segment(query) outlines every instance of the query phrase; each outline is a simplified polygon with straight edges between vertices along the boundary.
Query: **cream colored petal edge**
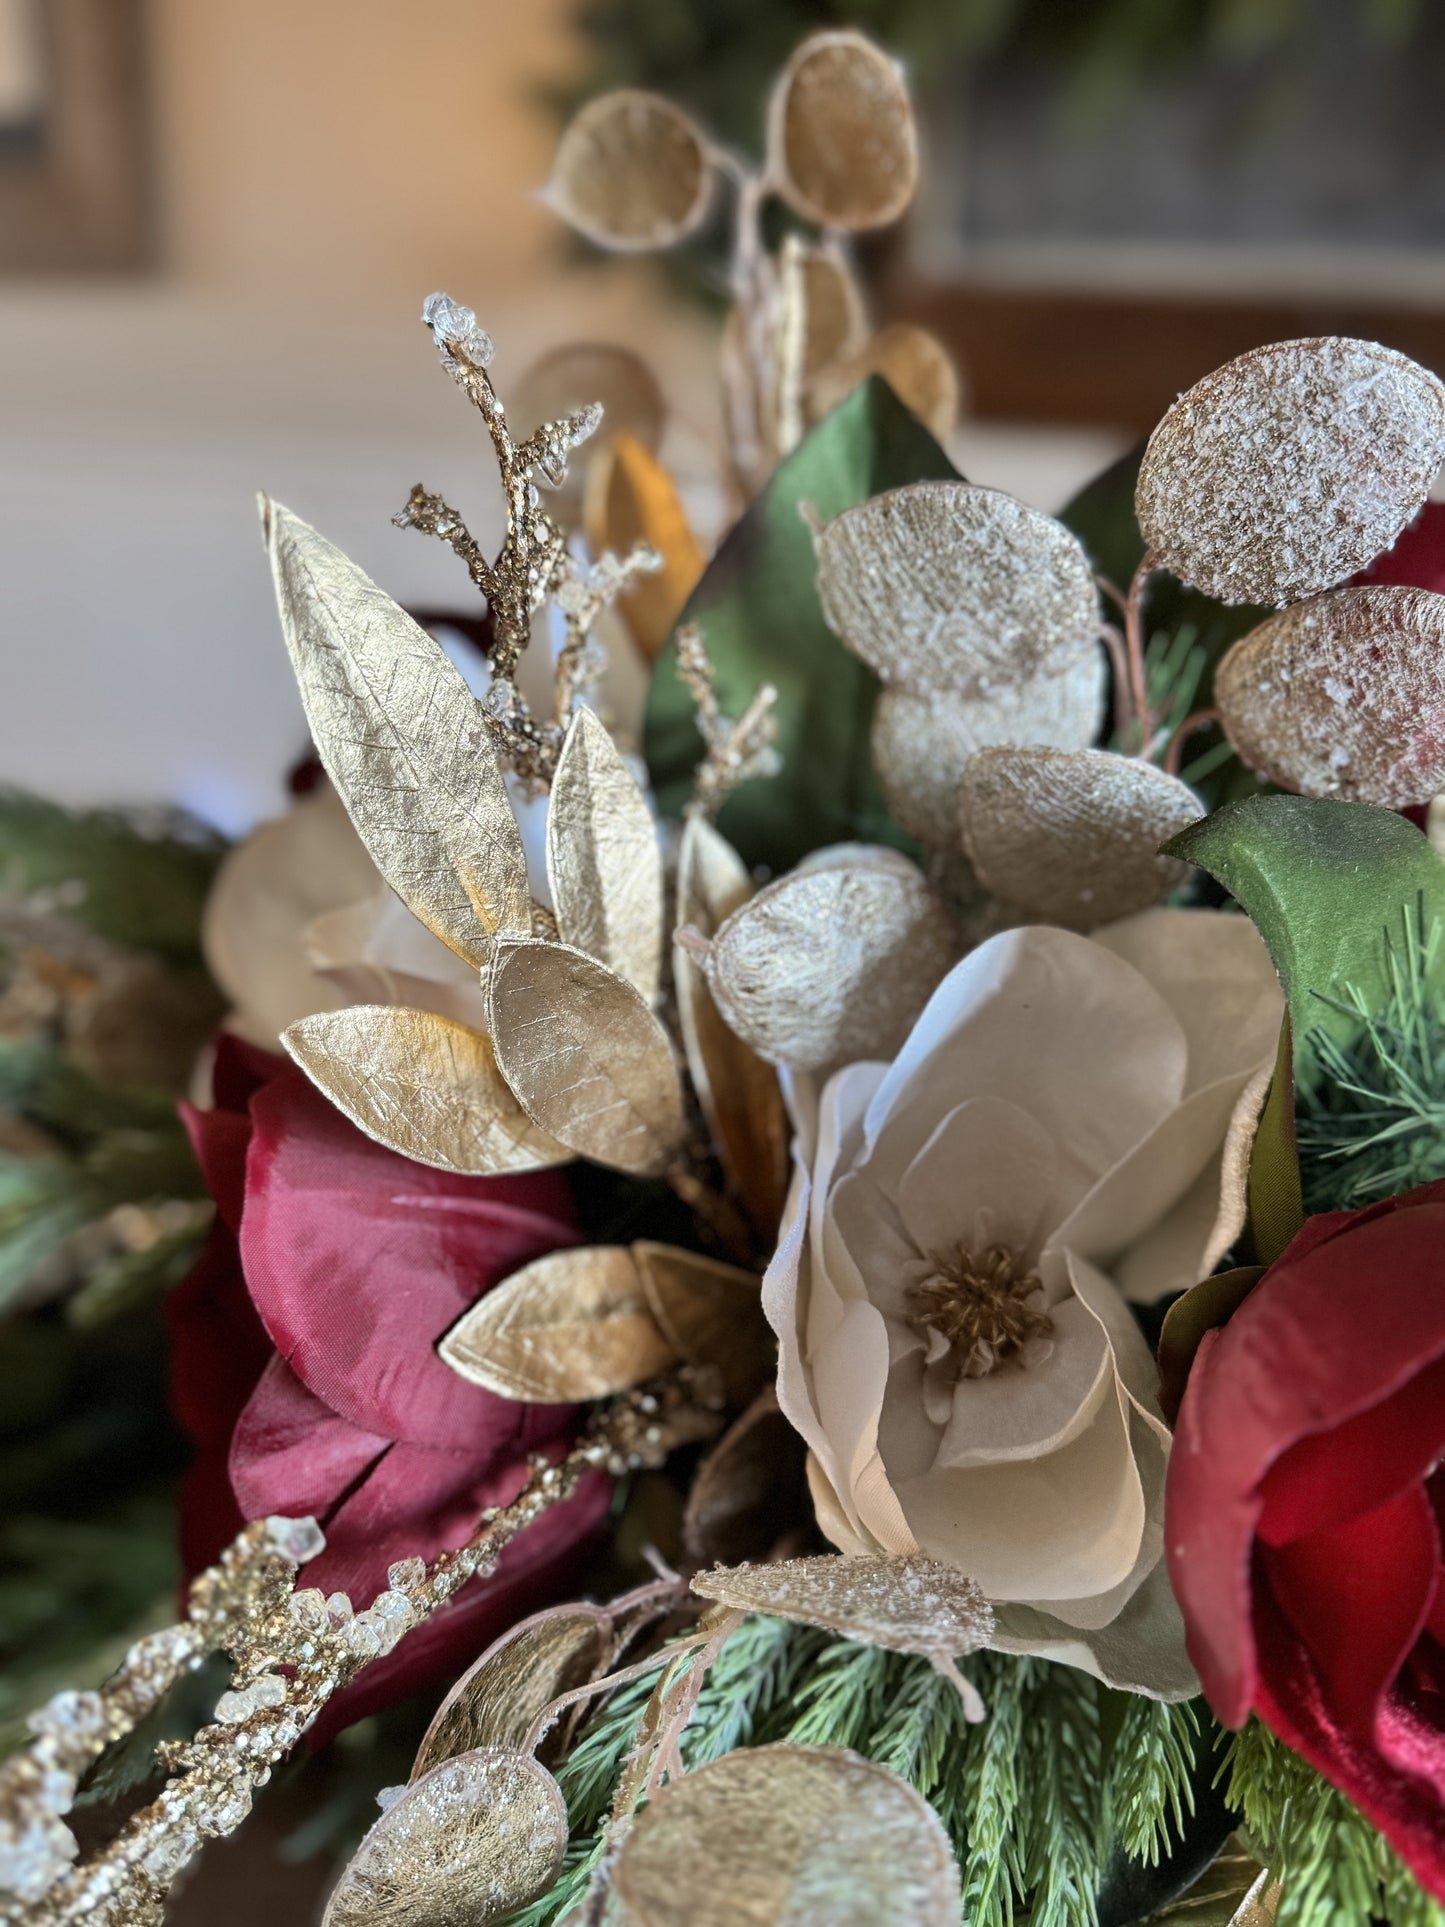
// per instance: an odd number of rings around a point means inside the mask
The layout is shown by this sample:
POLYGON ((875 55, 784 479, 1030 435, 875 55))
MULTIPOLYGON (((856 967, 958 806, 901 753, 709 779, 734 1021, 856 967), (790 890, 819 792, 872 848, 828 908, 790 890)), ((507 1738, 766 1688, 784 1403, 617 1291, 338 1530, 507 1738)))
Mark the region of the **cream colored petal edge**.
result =
POLYGON ((1193 1698, 1202 1690, 1185 1648, 1183 1621, 1168 1582, 1167 1570, 1162 1560, 1156 1564, 1122 1610, 1105 1628, 1083 1633, 1031 1605, 996 1604, 996 1628, 990 1647, 1004 1653, 1042 1657, 1074 1666, 1113 1687, 1171 1703, 1193 1698))

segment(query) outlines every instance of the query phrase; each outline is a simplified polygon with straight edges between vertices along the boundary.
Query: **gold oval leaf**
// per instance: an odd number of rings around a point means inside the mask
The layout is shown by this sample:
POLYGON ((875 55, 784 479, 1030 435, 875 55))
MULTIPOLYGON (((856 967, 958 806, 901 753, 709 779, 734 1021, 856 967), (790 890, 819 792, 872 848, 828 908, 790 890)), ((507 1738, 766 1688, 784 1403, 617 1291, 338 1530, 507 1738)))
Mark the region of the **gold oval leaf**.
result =
POLYGON ((819 1627, 874 1646, 935 1659, 962 1656, 986 1647, 994 1632, 994 1613, 977 1584, 956 1568, 919 1555, 904 1556, 883 1553, 852 1556, 829 1554, 699 1572, 691 1582, 697 1594, 745 1612, 760 1612, 819 1627))
POLYGON ((640 441, 620 433, 598 455, 589 468, 584 524, 592 551, 628 554, 641 542, 661 558, 662 568, 641 576, 618 596, 617 605, 643 655, 651 662, 659 655, 704 568, 704 554, 689 524, 671 476, 640 441))
POLYGON ((779 1408, 774 1388, 768 1387, 743 1413, 702 1463, 689 1488, 684 1514, 684 1543, 693 1560, 734 1565, 749 1559, 767 1559, 788 1533, 809 1531, 813 1518, 805 1471, 806 1446, 779 1408))
POLYGON ((541 1403, 573 1403, 610 1395, 649 1379, 676 1362, 678 1354, 653 1317, 633 1254, 624 1246, 593 1246, 552 1252, 513 1273, 470 1307, 439 1343, 439 1356, 462 1377, 506 1399, 541 1403))
POLYGON ((896 321, 878 330, 860 349, 820 371, 808 394, 808 413, 814 421, 831 410, 868 377, 880 374, 908 409, 921 420, 937 440, 945 442, 958 425, 962 396, 959 373, 951 356, 935 335, 914 324, 896 321))
POLYGON ((453 1685, 435 1714, 420 1744, 409 1780, 415 1782, 443 1761, 461 1753, 490 1748, 521 1750, 538 1716, 561 1694, 590 1680, 611 1652, 611 1621, 598 1607, 576 1604, 547 1609, 511 1628, 490 1646, 453 1685))
POLYGON ((798 46, 776 84, 770 107, 768 139, 769 181, 799 214, 825 228, 868 230, 896 221, 912 201, 918 182, 917 136, 911 104, 900 70, 882 49, 857 31, 843 30, 813 33, 798 46))
POLYGON ((547 818, 546 855, 548 877, 560 938, 635 986, 649 1005, 655 1001, 659 986, 663 906, 663 868, 657 833, 645 799, 604 725, 584 706, 572 718, 551 787, 547 818))
POLYGON ((885 680, 916 691, 989 697, 1040 674, 1056 674, 1096 650, 1100 618, 1098 592, 1088 558, 1065 526, 1000 492, 957 482, 922 482, 888 492, 834 517, 817 540, 818 588, 827 622, 855 654, 885 680))
POLYGON ((667 1033, 635 988, 586 955, 560 943, 505 940, 499 944, 488 984, 494 1050, 503 1075, 535 1123, 579 1155, 632 1174, 649 1175, 665 1170, 682 1137, 684 1118, 682 1086, 667 1033))
POLYGON ((1226 734, 1240 759, 1281 786, 1315 797, 1334 797, 1397 809, 1427 802, 1445 787, 1445 596, 1411 588, 1380 585, 1342 589, 1286 609, 1235 643, 1215 672, 1215 697, 1226 734))
MULTIPOLYGON (((654 452, 661 441, 667 410, 660 386, 647 364, 629 348, 602 342, 567 343, 541 356, 515 383, 508 397, 508 418, 523 424, 563 420, 598 402, 603 408, 602 423, 587 443, 587 459, 572 462, 561 485, 551 490, 548 499, 548 515, 569 528, 581 525, 590 475, 610 447, 623 435, 654 452)), ((633 544, 592 544, 595 553, 610 545, 625 554, 633 544)))
POLYGON ((729 1404, 745 1406, 776 1373, 776 1343, 761 1306, 761 1279, 755 1274, 681 1248, 641 1240, 632 1246, 647 1303, 660 1330, 685 1363, 717 1369, 729 1404))
POLYGON ((1097 740, 1108 686, 1103 649, 1095 648, 1052 675, 1041 675, 1007 686, 991 697, 915 693, 899 687, 884 688, 875 708, 871 741, 872 757, 890 812, 904 830, 935 850, 956 846, 959 837, 958 788, 967 760, 981 748, 1006 744, 1083 748, 1097 740))
MULTIPOLYGON (((766 1241, 775 1236, 786 1192, 789 1131, 777 1074, 722 1020, 699 962, 683 945, 674 946, 673 961, 679 1025, 693 1086, 721 1163, 753 1225, 766 1241)), ((703 817, 688 819, 677 862, 677 921, 706 937, 754 894, 752 880, 737 853, 703 817)))
POLYGON ((1162 843, 1205 814, 1204 805, 1188 786, 1154 766, 1105 751, 999 748, 982 750, 967 764, 959 791, 964 848, 985 888, 1039 919, 1084 931, 1151 905, 1185 880, 1187 866, 1159 854, 1162 843))
POLYGON ((934 1808, 891 1770, 843 1749, 775 1745, 738 1749, 674 1782, 641 1813, 622 1847, 615 1878, 629 1927, 785 1927, 785 1923, 827 1923, 827 1927, 957 1927, 962 1911, 961 1882, 948 1838, 934 1808))
POLYGON ((862 1058, 890 1058, 899 1049, 920 1010, 957 957, 956 939, 948 918, 912 865, 853 862, 798 870, 761 891, 721 926, 705 961, 709 987, 726 1022, 768 1061, 819 1073, 862 1058))
POLYGON ((533 1170, 569 1161, 572 1153, 538 1127, 518 1103, 498 1069, 490 1040, 481 1032, 433 1012, 386 1005, 359 1005, 306 1017, 283 1033, 283 1046, 317 1086, 363 1133, 407 1158, 442 1170, 485 1176, 533 1170))
POLYGON ((804 331, 801 375, 805 383, 811 383, 823 370, 860 352, 869 335, 862 293, 847 257, 836 243, 827 242, 800 250, 798 259, 804 315, 804 331))
POLYGON ((669 248, 695 230, 707 216, 713 184, 713 166, 705 140, 694 122, 663 96, 643 90, 621 89, 595 98, 583 106, 564 130, 545 197, 565 221, 599 246, 621 252, 669 248))
POLYGON ((1207 377, 1174 402, 1153 432, 1139 473, 1135 503, 1139 526, 1164 568, 1222 602, 1278 604, 1312 595, 1343 582, 1388 548, 1424 501, 1445 452, 1445 384, 1407 357, 1373 342, 1328 336, 1283 342, 1252 350, 1207 377))
POLYGON ((483 964, 494 933, 530 929, 532 907, 522 842, 480 707, 438 644, 338 549, 282 505, 265 501, 263 518, 284 633, 317 751, 379 871, 417 917, 470 963, 483 964))
POLYGON ((569 1835, 565 1803, 553 1777, 529 1755, 487 1748, 449 1758, 407 1789, 370 1829, 341 1875, 326 1907, 322 1927, 477 1927, 502 1918, 547 1891, 559 1871, 569 1835))

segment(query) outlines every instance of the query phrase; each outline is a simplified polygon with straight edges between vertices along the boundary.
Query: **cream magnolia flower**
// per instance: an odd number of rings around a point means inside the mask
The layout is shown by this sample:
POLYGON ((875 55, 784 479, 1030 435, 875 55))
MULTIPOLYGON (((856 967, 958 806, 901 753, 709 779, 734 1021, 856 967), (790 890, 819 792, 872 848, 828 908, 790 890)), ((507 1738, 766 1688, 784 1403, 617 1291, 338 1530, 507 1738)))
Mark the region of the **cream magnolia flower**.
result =
POLYGON ((856 1063, 831 1078, 795 1149, 798 1167, 763 1300, 780 1341, 779 1401, 808 1444, 819 1522, 841 1550, 920 1551, 966 1571, 996 1606, 999 1649, 1062 1658, 1119 1685, 1171 1698, 1198 1691, 1161 1559, 1163 1483, 1170 1438, 1155 1403, 1155 1362, 1124 1300, 1154 1300, 1207 1274, 1240 1232, 1244 1213, 1242 1148, 1267 1083, 1284 1001, 1254 926, 1227 913, 1156 909, 1086 938, 1054 928, 1021 928, 991 938, 945 977, 892 1064, 856 1063))

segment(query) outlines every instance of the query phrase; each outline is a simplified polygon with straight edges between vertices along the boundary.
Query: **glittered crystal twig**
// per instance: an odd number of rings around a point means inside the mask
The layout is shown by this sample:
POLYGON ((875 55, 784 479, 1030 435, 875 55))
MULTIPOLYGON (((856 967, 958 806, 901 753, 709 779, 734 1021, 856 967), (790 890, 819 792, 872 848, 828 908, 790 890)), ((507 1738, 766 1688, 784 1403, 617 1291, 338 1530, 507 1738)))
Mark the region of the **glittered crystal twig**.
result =
POLYGON ((687 806, 687 814, 713 818, 734 788, 750 778, 775 775, 781 764, 775 747, 777 728, 774 710, 778 690, 769 683, 759 688, 741 717, 734 721, 723 715, 717 698, 713 666, 699 626, 688 623, 676 633, 677 672, 693 697, 696 726, 707 750, 695 773, 693 798, 687 806))

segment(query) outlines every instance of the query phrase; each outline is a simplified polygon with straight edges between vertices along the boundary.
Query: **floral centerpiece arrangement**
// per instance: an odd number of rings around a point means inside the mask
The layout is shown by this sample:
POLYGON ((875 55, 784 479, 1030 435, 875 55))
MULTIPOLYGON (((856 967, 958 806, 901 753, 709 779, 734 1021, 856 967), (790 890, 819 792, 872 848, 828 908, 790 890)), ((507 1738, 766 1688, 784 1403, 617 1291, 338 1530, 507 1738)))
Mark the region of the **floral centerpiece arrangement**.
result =
POLYGON ((1445 872, 1431 815, 1445 784, 1445 537, 1427 494, 1445 451, 1445 386, 1387 347, 1330 338, 1260 347, 1182 395, 1148 442, 1054 519, 958 476, 943 449, 959 389, 940 347, 915 329, 869 330, 846 239, 903 211, 918 172, 907 91, 876 47, 843 31, 805 41, 776 84, 761 169, 725 154, 665 99, 628 92, 589 104, 564 135, 550 196, 576 228, 608 246, 664 247, 695 229, 724 180, 735 195, 734 308, 723 339, 733 526, 706 559, 657 454, 663 400, 635 356, 592 346, 548 359, 504 407, 476 316, 441 294, 423 312, 444 369, 483 418, 507 508, 495 554, 443 498, 417 486, 396 521, 448 544, 485 600, 485 658, 457 659, 293 509, 263 498, 261 528, 316 754, 288 814, 238 846, 6 801, 0 1257, 9 1381, 0 1480, 37 1531, 0 1538, 12 1597, 49 1600, 14 1642, 38 1706, 0 1769, 0 1918, 42 1926, 155 1923, 208 1840, 235 1832, 287 1759, 404 1703, 425 1709, 364 1833, 348 1819, 328 1927, 893 1923, 900 1927, 1445 1920, 1445 872), (190 1586, 180 1622, 147 1617, 161 1540, 178 1534, 190 1586), (170 1410, 190 1445, 178 1516, 168 1495, 183 1455, 154 1373, 162 1313, 170 1410), (112 1643, 87 1656, 57 1629, 90 1611, 112 1643))

